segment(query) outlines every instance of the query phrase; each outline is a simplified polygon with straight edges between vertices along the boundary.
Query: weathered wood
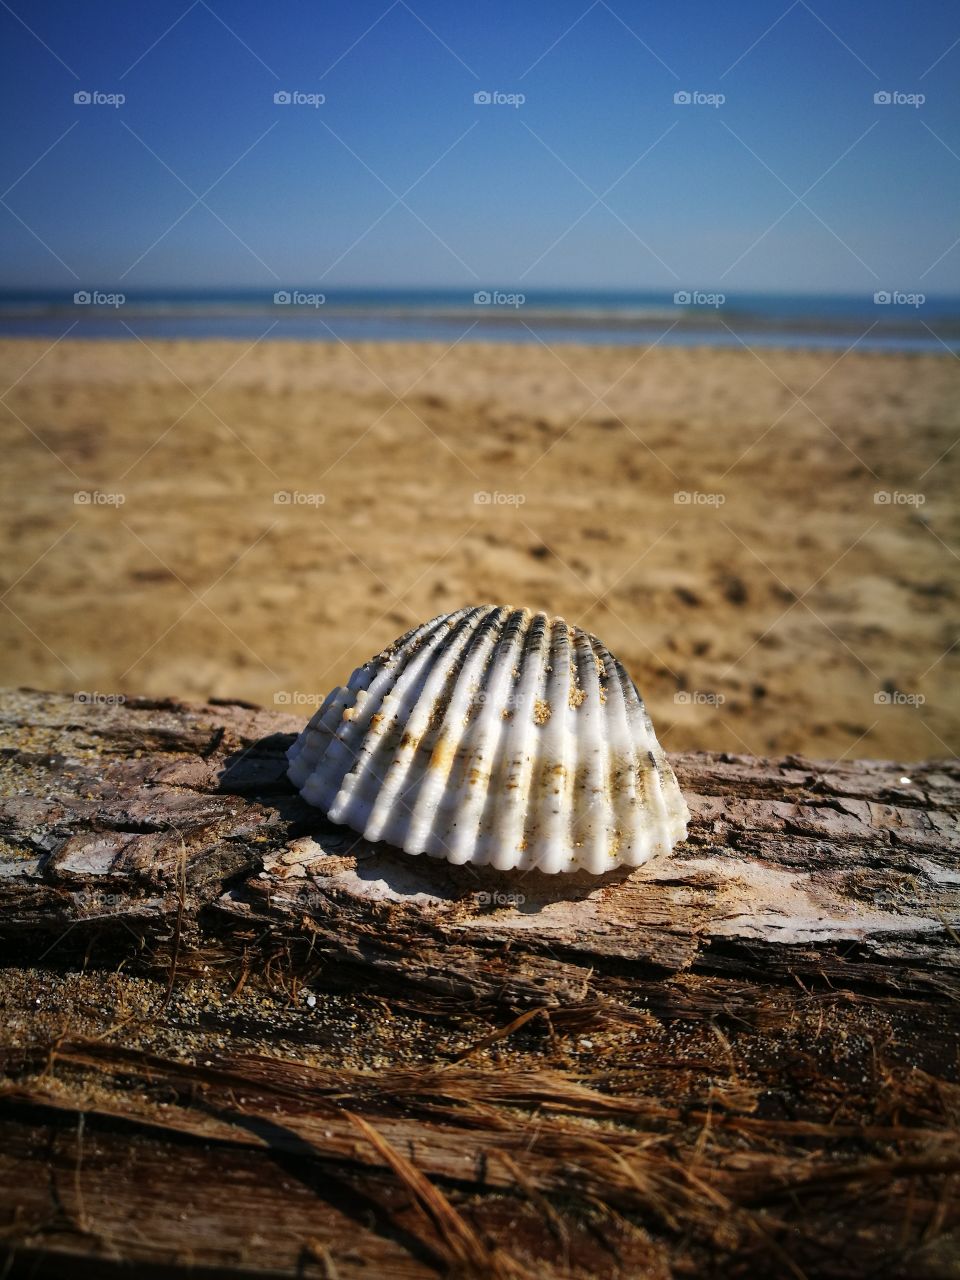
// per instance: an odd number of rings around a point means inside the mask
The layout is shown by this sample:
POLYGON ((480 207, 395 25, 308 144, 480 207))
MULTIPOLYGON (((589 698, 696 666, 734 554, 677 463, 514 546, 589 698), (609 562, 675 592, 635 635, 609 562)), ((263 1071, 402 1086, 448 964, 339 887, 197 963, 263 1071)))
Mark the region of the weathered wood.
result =
POLYGON ((130 700, 119 705, 13 690, 0 698, 0 990, 7 1027, 0 1099, 0 1214, 13 1270, 41 1274, 135 1264, 168 1273, 195 1267, 210 1274, 635 1276, 685 1273, 944 1276, 960 1250, 957 1053, 960 1036, 960 770, 955 762, 906 765, 684 754, 673 758, 693 815, 689 839, 670 860, 597 879, 478 872, 369 845, 304 805, 284 777, 284 751, 303 718, 242 706, 130 700))

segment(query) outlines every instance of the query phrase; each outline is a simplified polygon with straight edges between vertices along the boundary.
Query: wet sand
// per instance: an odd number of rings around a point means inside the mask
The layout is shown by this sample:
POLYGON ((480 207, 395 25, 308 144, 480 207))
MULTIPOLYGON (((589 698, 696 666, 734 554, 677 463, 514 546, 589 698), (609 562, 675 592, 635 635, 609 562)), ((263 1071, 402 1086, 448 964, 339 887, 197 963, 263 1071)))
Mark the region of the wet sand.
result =
POLYGON ((470 602, 494 601, 546 609, 599 634, 632 671, 667 748, 912 759, 946 755, 959 746, 956 477, 960 428, 960 362, 950 356, 779 351, 400 343, 360 344, 66 341, 0 341, 3 449, 3 683, 113 695, 236 697, 311 711, 309 703, 413 623, 470 602))

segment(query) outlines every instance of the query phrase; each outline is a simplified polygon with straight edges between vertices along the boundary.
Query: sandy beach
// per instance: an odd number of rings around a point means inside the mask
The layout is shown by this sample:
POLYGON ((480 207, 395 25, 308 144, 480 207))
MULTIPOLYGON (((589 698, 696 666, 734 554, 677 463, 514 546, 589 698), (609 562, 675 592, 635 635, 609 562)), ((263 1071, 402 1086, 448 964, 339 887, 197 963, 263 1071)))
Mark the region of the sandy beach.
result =
POLYGON ((949 355, 519 345, 398 343, 86 342, 0 342, 3 440, 3 683, 111 695, 230 697, 302 708, 413 623, 467 603, 493 601, 546 609, 599 634, 629 667, 668 748, 912 759, 944 755, 960 746, 956 562, 960 539, 954 494, 960 429, 960 364, 949 355))

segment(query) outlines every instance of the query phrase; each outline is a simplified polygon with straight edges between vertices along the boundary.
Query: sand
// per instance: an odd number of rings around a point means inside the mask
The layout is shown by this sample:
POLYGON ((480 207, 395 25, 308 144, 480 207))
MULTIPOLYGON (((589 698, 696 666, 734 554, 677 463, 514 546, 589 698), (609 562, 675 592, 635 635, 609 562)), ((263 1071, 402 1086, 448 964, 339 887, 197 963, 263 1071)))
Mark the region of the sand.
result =
POLYGON ((941 355, 475 344, 337 344, 156 341, 84 342, 0 342, 3 448, 3 682, 114 697, 126 695, 239 698, 302 709, 411 624, 468 602, 494 601, 546 609, 599 634, 630 668, 667 748, 912 759, 947 755, 960 745, 956 571, 960 536, 953 495, 960 448, 960 361, 941 355))

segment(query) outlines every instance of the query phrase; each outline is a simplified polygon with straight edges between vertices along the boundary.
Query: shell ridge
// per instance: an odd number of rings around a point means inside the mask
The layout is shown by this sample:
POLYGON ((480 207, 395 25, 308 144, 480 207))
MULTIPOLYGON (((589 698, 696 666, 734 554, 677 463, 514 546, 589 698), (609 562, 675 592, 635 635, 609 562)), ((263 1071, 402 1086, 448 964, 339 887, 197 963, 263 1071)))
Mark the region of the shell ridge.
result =
MULTIPOLYGON (((504 751, 515 714, 514 697, 511 690, 531 616, 529 610, 513 610, 504 621, 493 661, 489 664, 483 686, 479 692, 480 710, 470 729, 471 768, 458 830, 458 856, 464 848, 463 828, 466 822, 473 822, 475 833, 470 860, 478 865, 487 865, 500 853, 494 839, 494 828, 497 805, 506 787, 509 753, 504 751)), ((510 867, 515 866, 520 853, 508 844, 501 854, 501 859, 510 867)))
POLYGON ((481 829, 485 798, 493 789, 497 763, 497 748, 502 735, 505 692, 513 666, 517 626, 522 624, 522 616, 512 611, 505 617, 498 618, 497 638, 482 670, 477 689, 471 690, 451 777, 455 782, 442 803, 456 818, 455 826, 451 826, 448 839, 448 858, 455 863, 470 861, 483 865, 492 853, 481 829))
POLYGON ((516 656, 514 692, 507 722, 510 746, 509 757, 505 763, 505 791, 493 809, 490 836, 490 862, 501 870, 513 867, 531 869, 534 865, 527 822, 528 798, 535 760, 534 739, 537 729, 532 712, 540 696, 540 673, 544 664, 544 615, 527 613, 523 632, 516 656))
MULTIPOLYGON (((336 728, 341 722, 345 708, 354 706, 361 690, 353 690, 346 686, 342 686, 330 692, 321 709, 323 714, 315 715, 298 739, 289 750, 288 755, 293 760, 291 778, 305 771, 309 775, 320 769, 331 747, 336 741, 336 728)), ((310 797, 312 803, 320 802, 310 797)))
POLYGON ((627 705, 615 660, 605 646, 598 645, 599 657, 604 669, 606 694, 611 736, 615 736, 608 762, 608 784, 611 796, 614 825, 611 837, 617 844, 615 854, 631 865, 638 865, 645 860, 646 837, 643 828, 643 815, 638 792, 638 774, 640 760, 627 705))
POLYGON ((634 740, 637 745, 635 782, 637 794, 637 812, 646 848, 639 861, 647 861, 685 837, 689 814, 671 766, 661 745, 658 741, 643 699, 626 670, 617 660, 613 660, 634 740))
MULTIPOLYGON (((317 744, 312 766, 316 776, 308 798, 312 802, 331 806, 335 804, 344 780, 357 766, 360 751, 357 744, 361 744, 372 719, 378 712, 391 679, 395 678, 396 664, 378 666, 376 660, 371 660, 354 671, 347 686, 338 691, 339 697, 327 710, 323 725, 330 734, 317 744)), ((407 645, 397 652, 402 659, 401 669, 408 663, 420 647, 407 645)), ((442 617, 413 630, 419 635, 438 630, 442 617)))
POLYGON ((501 862, 506 867, 522 866, 523 856, 515 830, 511 832, 512 807, 509 802, 515 791, 514 771, 517 767, 518 736, 523 703, 520 688, 523 675, 523 656, 533 616, 530 610, 514 610, 507 620, 501 645, 509 645, 509 668, 506 681, 508 691, 501 702, 495 740, 492 745, 493 766, 478 819, 478 865, 489 865, 499 853, 501 862))
POLYGON ((327 719, 331 706, 344 691, 339 686, 329 692, 306 726, 287 750, 286 755, 289 762, 288 774, 297 786, 302 785, 312 767, 325 749, 330 730, 327 719))
POLYGON ((475 681, 499 635, 499 626, 504 609, 488 606, 460 659, 457 677, 452 686, 452 694, 444 711, 430 757, 423 764, 423 777, 411 810, 407 841, 412 848, 448 857, 452 829, 456 824, 450 811, 450 793, 458 788, 458 777, 465 773, 466 755, 463 721, 467 707, 471 681, 475 681), (436 824, 431 832, 431 805, 436 824))
POLYGON ((389 770, 391 774, 390 783, 373 801, 365 830, 368 839, 403 843, 407 838, 415 807, 416 797, 426 774, 427 751, 432 735, 436 736, 437 728, 431 727, 438 705, 449 705, 450 694, 459 676, 460 662, 482 620, 481 610, 475 609, 468 612, 433 653, 429 669, 419 689, 389 770), (394 803, 400 806, 399 813, 394 807, 394 803))
POLYGON ((547 717, 541 728, 542 764, 538 783, 546 804, 540 835, 540 852, 536 865, 545 873, 554 874, 566 866, 575 866, 577 855, 574 828, 576 821, 572 799, 573 754, 576 748, 575 736, 568 731, 571 691, 571 656, 570 631, 563 619, 555 619, 550 627, 549 662, 544 698, 546 705, 540 713, 547 717))
MULTIPOLYGON (((523 718, 529 724, 528 747, 528 761, 525 792, 527 796, 535 795, 545 762, 544 744, 537 718, 542 719, 547 703, 546 699, 551 639, 548 620, 544 614, 536 614, 531 627, 534 643, 531 648, 532 660, 540 663, 534 670, 531 703, 523 708, 523 718)), ((528 803, 523 817, 522 843, 526 853, 526 866, 532 869, 541 868, 542 844, 542 814, 534 803, 528 803)))
MULTIPOLYGON (((392 792, 393 788, 384 775, 388 772, 391 745, 405 710, 415 706, 423 686, 451 633, 442 616, 426 640, 398 655, 400 659, 381 669, 375 681, 377 700, 361 718, 345 726, 342 741, 351 760, 341 759, 336 763, 345 765, 333 805, 337 813, 344 815, 335 820, 350 823, 364 807, 364 803, 383 791, 392 792)), ((467 619, 458 616, 453 628, 461 626, 467 619)))
POLYGON ((575 656, 577 673, 576 696, 583 696, 573 714, 580 727, 575 778, 578 791, 574 796, 574 811, 581 807, 584 817, 573 828, 581 839, 583 865, 595 875, 608 868, 608 825, 603 819, 604 808, 611 805, 608 772, 608 749, 603 729, 604 713, 592 636, 578 629, 575 636, 575 656))
MULTIPOLYGON (((638 810, 658 819, 662 831, 667 832, 675 826, 666 794, 667 787, 675 788, 675 779, 653 729, 652 723, 641 695, 623 665, 614 659, 614 665, 634 739, 637 745, 635 774, 638 810)), ((651 821, 648 836, 649 856, 655 856, 663 842, 662 837, 658 839, 655 824, 651 821)))
POLYGON ((467 610, 461 609, 452 614, 439 614, 427 621, 411 628, 363 664, 378 667, 387 666, 396 655, 417 647, 417 642, 428 633, 433 633, 449 622, 450 618, 462 614, 467 610))

